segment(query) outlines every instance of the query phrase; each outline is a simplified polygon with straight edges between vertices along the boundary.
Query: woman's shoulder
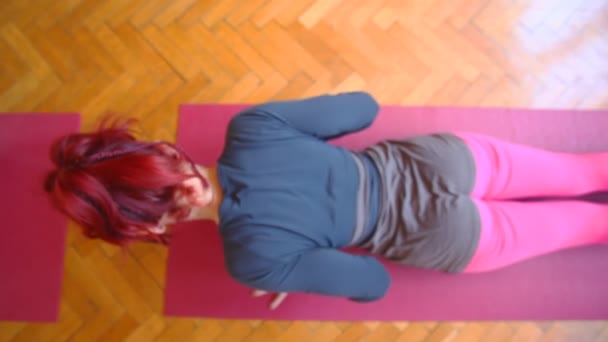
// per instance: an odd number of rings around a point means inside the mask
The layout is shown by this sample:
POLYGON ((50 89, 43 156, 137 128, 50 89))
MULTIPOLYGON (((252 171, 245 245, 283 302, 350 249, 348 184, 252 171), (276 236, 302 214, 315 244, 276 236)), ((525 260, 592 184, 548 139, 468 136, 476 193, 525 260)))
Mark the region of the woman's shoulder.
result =
POLYGON ((277 123, 278 117, 274 115, 271 111, 265 110, 263 105, 258 105, 243 109, 235 114, 229 121, 228 126, 229 128, 234 129, 245 128, 253 126, 262 125, 267 125, 271 123, 277 123))
POLYGON ((282 140, 286 138, 301 137, 305 137, 302 133, 292 128, 280 115, 276 115, 273 111, 268 109, 263 105, 259 105, 253 107, 247 108, 237 113, 229 120, 226 135, 227 142, 235 141, 247 143, 262 141, 282 140))
POLYGON ((251 258, 269 260, 285 259, 297 254, 305 250, 316 247, 316 243, 311 239, 283 227, 278 227, 274 225, 277 223, 267 224, 255 219, 254 215, 248 215, 234 215, 224 222, 220 222, 219 228, 222 241, 224 245, 224 250, 228 257, 240 260, 251 258))
POLYGON ((257 279, 262 279, 281 271, 288 264, 297 258, 302 251, 303 243, 295 236, 288 236, 279 230, 255 224, 248 224, 237 225, 233 224, 221 227, 221 232, 226 269, 235 280, 251 286, 261 286, 259 282, 251 283, 257 279))

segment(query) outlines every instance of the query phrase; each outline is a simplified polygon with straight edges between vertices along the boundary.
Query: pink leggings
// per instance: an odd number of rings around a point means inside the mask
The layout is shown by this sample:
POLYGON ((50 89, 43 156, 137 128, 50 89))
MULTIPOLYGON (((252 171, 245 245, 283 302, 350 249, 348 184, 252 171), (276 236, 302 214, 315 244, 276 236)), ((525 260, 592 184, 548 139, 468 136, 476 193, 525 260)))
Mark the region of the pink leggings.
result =
POLYGON ((596 153, 578 154, 553 152, 511 143, 479 134, 459 133, 472 151, 476 165, 476 179, 472 195, 481 215, 481 238, 476 253, 464 272, 469 273, 494 270, 523 260, 568 248, 586 245, 608 243, 608 205, 597 204, 565 199, 540 202, 524 202, 512 200, 530 197, 572 197, 598 191, 608 191, 608 153, 596 153))

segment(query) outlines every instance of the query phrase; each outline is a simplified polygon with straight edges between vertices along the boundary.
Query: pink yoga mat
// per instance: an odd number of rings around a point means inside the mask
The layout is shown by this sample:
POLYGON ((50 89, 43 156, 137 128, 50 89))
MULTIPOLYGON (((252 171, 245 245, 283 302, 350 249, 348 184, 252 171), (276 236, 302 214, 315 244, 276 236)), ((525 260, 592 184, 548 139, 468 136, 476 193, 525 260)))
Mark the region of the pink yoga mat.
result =
POLYGON ((3 195, 0 199, 0 218, 2 234, 0 241, 0 321, 56 321, 58 317, 62 280, 67 220, 51 209, 45 196, 43 185, 44 173, 51 167, 48 151, 51 141, 59 135, 79 130, 79 116, 75 114, 23 114, 0 114, 0 186, 3 195))
MULTIPOLYGON (((214 224, 194 222, 177 226, 175 237, 170 248, 166 288, 165 311, 167 315, 233 319, 325 320, 533 320, 576 319, 608 319, 608 246, 596 246, 574 249, 537 258, 496 272, 478 275, 448 275, 393 265, 385 261, 393 281, 387 296, 378 302, 359 304, 344 299, 304 294, 290 295, 277 311, 267 310, 268 299, 250 298, 250 290, 233 281, 225 271, 219 235, 214 224)), ((383 107, 378 119, 368 130, 338 139, 334 143, 358 149, 382 139, 403 137, 428 132, 462 130, 473 131, 545 148, 576 152, 608 150, 608 111, 553 111, 506 109, 383 107)), ((231 117, 245 106, 239 105, 187 105, 182 107, 179 122, 178 142, 198 163, 213 164, 221 152, 226 125, 231 117)))

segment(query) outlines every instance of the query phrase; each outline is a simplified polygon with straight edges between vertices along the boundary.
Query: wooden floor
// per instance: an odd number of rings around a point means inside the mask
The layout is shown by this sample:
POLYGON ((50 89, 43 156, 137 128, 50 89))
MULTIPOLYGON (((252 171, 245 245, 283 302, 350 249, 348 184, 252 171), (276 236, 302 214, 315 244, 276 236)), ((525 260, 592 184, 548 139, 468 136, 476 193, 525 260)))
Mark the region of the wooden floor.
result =
MULTIPOLYGON (((368 90, 384 104, 553 107, 564 108, 608 108, 608 0, 290 0, 225 0, 221 1, 171 0, 1 0, 0 5, 0 111, 72 111, 84 114, 83 130, 92 127, 99 115, 108 110, 141 118, 150 138, 174 140, 178 105, 185 102, 250 102, 301 97, 328 92, 368 90)), ((390 323, 278 322, 171 319, 162 316, 162 304, 166 251, 155 246, 135 246, 125 258, 117 249, 85 240, 71 226, 67 251, 60 320, 59 324, 0 323, 0 341, 241 341, 538 341, 608 341, 608 322, 398 322, 390 323)))

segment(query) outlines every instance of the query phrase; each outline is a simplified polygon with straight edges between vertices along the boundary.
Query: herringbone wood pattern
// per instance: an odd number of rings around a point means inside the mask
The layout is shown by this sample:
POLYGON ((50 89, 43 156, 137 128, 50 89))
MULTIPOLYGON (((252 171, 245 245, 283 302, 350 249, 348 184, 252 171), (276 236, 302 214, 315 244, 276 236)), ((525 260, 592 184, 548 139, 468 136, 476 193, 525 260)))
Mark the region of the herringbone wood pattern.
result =
MULTIPOLYGON (((84 114, 83 129, 90 129, 102 112, 111 111, 139 117, 149 137, 174 140, 178 105, 185 102, 251 102, 299 97, 354 89, 371 91, 383 104, 502 106, 581 108, 608 108, 608 0, 455 0, 451 1, 395 0, 217 0, 5 0, 0 3, 0 111, 72 111, 84 114)), ((356 340, 377 341, 608 341, 608 323, 604 322, 478 322, 368 323, 231 321, 163 318, 162 313, 162 291, 167 251, 157 246, 135 245, 125 257, 118 249, 83 239, 74 227, 70 227, 60 319, 59 324, 0 323, 0 340, 15 341, 188 341, 356 340)))

